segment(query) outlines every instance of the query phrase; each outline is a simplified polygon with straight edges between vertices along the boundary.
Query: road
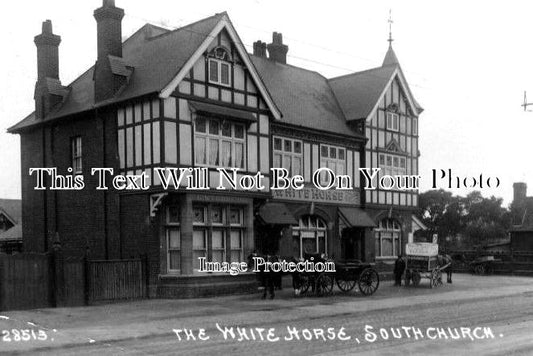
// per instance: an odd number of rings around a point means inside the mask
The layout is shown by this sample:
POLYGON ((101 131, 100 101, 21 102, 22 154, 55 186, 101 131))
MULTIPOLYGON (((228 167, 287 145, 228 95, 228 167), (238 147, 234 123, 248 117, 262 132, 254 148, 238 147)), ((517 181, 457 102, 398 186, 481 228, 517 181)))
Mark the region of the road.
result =
POLYGON ((2 341, 0 345, 3 353, 66 355, 135 355, 152 354, 175 355, 346 355, 350 354, 373 355, 533 355, 533 279, 522 277, 456 275, 453 285, 445 285, 437 289, 430 289, 423 285, 417 288, 393 287, 390 282, 383 282, 375 296, 364 297, 356 293, 345 295, 339 293, 327 298, 293 298, 288 289, 279 293, 276 299, 263 301, 254 295, 188 300, 152 300, 77 308, 44 309, 31 311, 3 312, 0 316, 0 330, 42 330, 47 340, 2 341), (232 327, 235 336, 225 335, 221 330, 232 327), (237 327, 241 328, 240 341, 237 327))

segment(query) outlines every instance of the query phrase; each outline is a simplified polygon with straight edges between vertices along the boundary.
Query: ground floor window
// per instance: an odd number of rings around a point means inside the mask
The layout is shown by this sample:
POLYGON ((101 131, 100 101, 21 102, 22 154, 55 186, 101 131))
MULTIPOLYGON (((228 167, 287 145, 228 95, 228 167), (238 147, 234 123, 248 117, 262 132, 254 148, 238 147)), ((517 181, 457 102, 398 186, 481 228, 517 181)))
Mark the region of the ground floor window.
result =
POLYGON ((378 227, 374 230, 375 242, 375 249, 376 257, 396 257, 400 254, 401 248, 401 225, 397 220, 389 218, 385 218, 379 222, 378 227))
MULTIPOLYGON (((192 221, 193 232, 192 237, 192 247, 193 269, 197 270, 199 266, 199 257, 205 257, 208 261, 217 262, 243 262, 243 243, 245 227, 244 218, 244 208, 240 206, 216 204, 207 204, 205 205, 194 205, 192 221)), ((180 265, 183 254, 192 252, 182 250, 183 243, 180 229, 179 210, 177 206, 169 206, 167 210, 166 226, 167 264, 169 272, 175 272, 180 270, 180 265)))
POLYGON ((307 215, 300 218, 298 226, 293 226, 293 237, 297 238, 300 252, 300 257, 304 257, 305 254, 311 254, 322 253, 327 254, 327 224, 320 217, 313 215, 307 215))

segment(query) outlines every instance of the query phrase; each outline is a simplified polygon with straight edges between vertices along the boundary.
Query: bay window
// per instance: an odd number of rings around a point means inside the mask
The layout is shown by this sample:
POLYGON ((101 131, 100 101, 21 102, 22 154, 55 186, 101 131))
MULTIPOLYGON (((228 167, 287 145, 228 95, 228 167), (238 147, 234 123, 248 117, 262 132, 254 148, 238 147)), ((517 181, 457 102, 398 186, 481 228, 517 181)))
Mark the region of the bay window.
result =
POLYGON ((379 156, 379 166, 382 170, 382 173, 388 175, 406 175, 406 158, 402 156, 380 153, 379 156))

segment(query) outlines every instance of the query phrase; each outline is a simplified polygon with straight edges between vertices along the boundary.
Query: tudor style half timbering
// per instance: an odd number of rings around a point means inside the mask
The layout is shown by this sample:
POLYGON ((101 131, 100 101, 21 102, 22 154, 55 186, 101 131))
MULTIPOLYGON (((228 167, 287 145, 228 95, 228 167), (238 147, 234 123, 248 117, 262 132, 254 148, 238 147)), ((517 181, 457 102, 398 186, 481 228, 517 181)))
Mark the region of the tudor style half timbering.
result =
MULTIPOLYGON (((367 139, 364 158, 364 168, 380 168, 378 179, 384 175, 418 175, 419 148, 418 143, 418 116, 423 110, 417 103, 410 90, 391 44, 381 67, 336 78, 330 80, 331 85, 346 115, 349 122, 357 122, 363 127, 367 139)), ((425 227, 412 213, 418 206, 418 189, 382 189, 378 185, 376 190, 365 190, 364 199, 367 210, 373 216, 377 227, 374 231, 375 255, 378 259, 394 258, 401 253, 405 244, 411 239, 414 231, 425 227)))
POLYGON ((253 55, 247 53, 226 13, 220 13, 172 31, 147 24, 122 43, 121 21, 125 12, 109 0, 93 13, 97 23, 98 52, 96 64, 66 87, 59 82, 57 49, 61 38, 53 33, 51 21, 44 21, 42 33, 36 37, 39 76, 35 88, 35 111, 8 130, 21 135, 23 248, 29 252, 47 252, 58 239, 66 256, 96 259, 122 259, 143 257, 147 261, 150 296, 183 297, 254 290, 256 281, 252 274, 199 273, 199 257, 215 262, 245 261, 251 252, 300 257, 308 253, 325 253, 336 259, 358 259, 368 261, 395 257, 419 223, 411 216, 418 203, 417 191, 363 191, 359 168, 378 167, 386 174, 418 174, 418 116, 421 111, 411 93, 391 46, 382 67, 329 80, 318 73, 287 64, 288 49, 280 33, 273 32, 272 43, 255 42, 253 55), (33 190, 35 178, 27 174, 30 167, 57 167, 58 174, 84 175, 84 190, 33 190), (139 191, 97 190, 97 177, 91 175, 92 168, 111 167, 116 174, 146 174, 149 189, 139 191), (165 189, 156 169, 189 168, 205 169, 207 176, 198 178, 211 189, 165 189), (212 189, 219 185, 218 168, 237 168, 238 176, 264 174, 264 190, 212 189), (312 185, 313 172, 322 167, 352 178, 350 190, 320 190, 312 185), (304 189, 271 190, 271 168, 285 167, 291 175, 301 174, 305 182, 304 189))

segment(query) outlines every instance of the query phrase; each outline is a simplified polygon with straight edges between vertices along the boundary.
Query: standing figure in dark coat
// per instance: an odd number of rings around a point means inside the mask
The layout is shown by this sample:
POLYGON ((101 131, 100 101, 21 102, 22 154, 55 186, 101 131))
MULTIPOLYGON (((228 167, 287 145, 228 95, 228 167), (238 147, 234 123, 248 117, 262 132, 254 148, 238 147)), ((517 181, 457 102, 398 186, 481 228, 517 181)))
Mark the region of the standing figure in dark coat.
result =
MULTIPOLYGON (((276 277, 278 273, 274 272, 270 270, 268 271, 263 270, 259 273, 262 273, 264 277, 263 276, 264 284, 264 289, 262 299, 266 299, 267 294, 267 290, 268 291, 270 295, 270 299, 274 299, 275 296, 274 289, 276 277)), ((271 262, 277 262, 277 257, 272 255, 267 255, 265 258, 266 261, 271 262)))
POLYGON ((395 282, 394 286, 401 286, 401 279, 406 267, 406 264, 404 258, 400 254, 395 262, 394 270, 395 282))

